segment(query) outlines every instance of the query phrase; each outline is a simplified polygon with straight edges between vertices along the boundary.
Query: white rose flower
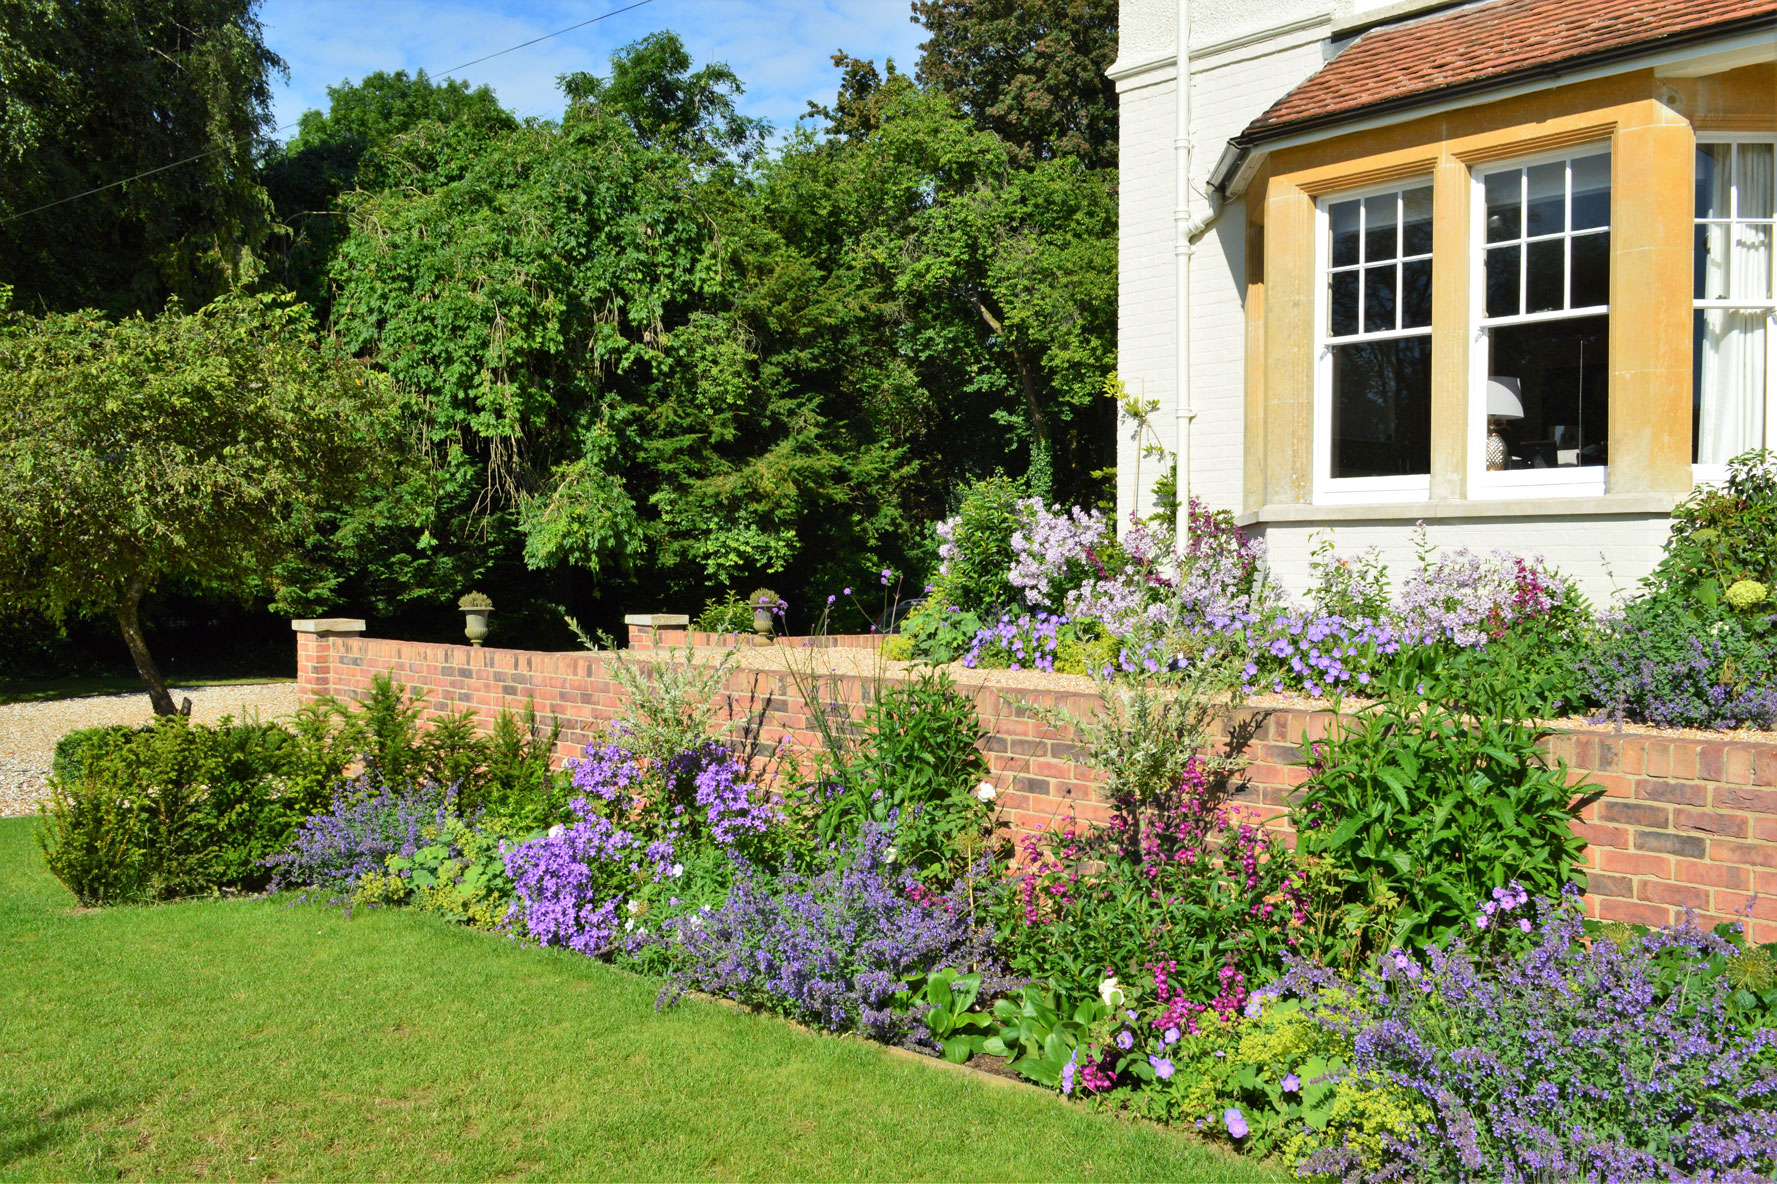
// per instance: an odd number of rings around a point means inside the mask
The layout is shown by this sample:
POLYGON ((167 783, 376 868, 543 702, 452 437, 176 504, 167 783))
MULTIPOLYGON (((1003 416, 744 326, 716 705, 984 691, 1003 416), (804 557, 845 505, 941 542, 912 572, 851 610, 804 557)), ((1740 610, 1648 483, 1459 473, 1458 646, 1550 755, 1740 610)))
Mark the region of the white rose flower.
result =
POLYGON ((984 803, 993 802, 997 797, 997 789, 990 783, 984 781, 978 785, 975 794, 978 800, 984 803))
POLYGON ((1107 1007, 1120 1007, 1125 1002, 1125 997, 1116 977, 1112 975, 1103 979, 1099 985, 1098 990, 1101 999, 1107 1007))

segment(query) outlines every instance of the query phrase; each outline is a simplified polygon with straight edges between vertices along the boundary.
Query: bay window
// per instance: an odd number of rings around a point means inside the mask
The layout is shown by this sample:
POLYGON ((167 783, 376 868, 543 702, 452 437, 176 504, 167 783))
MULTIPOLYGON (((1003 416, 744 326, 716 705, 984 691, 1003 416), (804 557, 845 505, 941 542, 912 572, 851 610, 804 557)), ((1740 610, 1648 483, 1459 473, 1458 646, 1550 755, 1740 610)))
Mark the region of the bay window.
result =
POLYGON ((1777 256, 1773 241, 1777 231, 1777 178, 1772 167, 1777 137, 1712 140, 1700 137, 1696 157, 1693 352, 1693 458, 1699 480, 1718 479, 1728 460, 1748 450, 1777 445, 1777 256))
POLYGON ((1477 174, 1475 298, 1478 330, 1470 392, 1471 491, 1482 496, 1602 494, 1608 457, 1611 210, 1611 157, 1607 149, 1488 169, 1477 174))
POLYGON ((1315 423, 1315 500, 1326 503, 1424 499, 1429 493, 1431 441, 1432 190, 1430 184, 1356 196, 1345 196, 1320 202, 1318 335, 1315 423))

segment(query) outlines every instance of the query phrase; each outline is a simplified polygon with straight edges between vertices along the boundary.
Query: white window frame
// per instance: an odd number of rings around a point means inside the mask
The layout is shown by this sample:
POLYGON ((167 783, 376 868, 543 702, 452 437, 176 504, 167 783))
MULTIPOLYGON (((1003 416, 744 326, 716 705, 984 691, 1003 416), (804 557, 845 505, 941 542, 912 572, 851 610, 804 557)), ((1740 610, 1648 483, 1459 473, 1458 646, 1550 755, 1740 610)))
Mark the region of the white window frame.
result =
MULTIPOLYGON (((1382 477, 1338 478, 1331 476, 1333 359, 1333 346, 1420 337, 1430 340, 1435 326, 1374 332, 1362 332, 1362 266, 1357 267, 1360 294, 1359 333, 1334 337, 1330 333, 1330 209, 1333 204, 1433 187, 1433 178, 1429 175, 1323 196, 1316 200, 1314 275, 1316 287, 1314 309, 1313 502, 1324 505, 1380 504, 1424 501, 1430 498, 1430 473, 1382 477)), ((1404 218, 1397 200, 1397 253, 1393 261, 1396 265, 1421 259, 1432 261, 1434 284, 1438 266, 1435 251, 1403 257, 1404 218)), ((1360 245, 1364 233, 1360 204, 1360 245)))
MULTIPOLYGON (((1523 156, 1477 168, 1471 173, 1470 282, 1471 359, 1468 403, 1467 496, 1474 500, 1534 497, 1599 497, 1608 491, 1608 465, 1549 469, 1489 471, 1485 464, 1487 429, 1486 401, 1490 364, 1490 329, 1611 314, 1611 304, 1490 318, 1486 314, 1486 178, 1497 173, 1522 171, 1538 165, 1608 155, 1612 164, 1612 214, 1605 227, 1579 231, 1581 236, 1603 229, 1612 235, 1611 271, 1614 276, 1616 175, 1616 152, 1612 140, 1602 140, 1557 151, 1523 156)), ((1565 278, 1571 284, 1572 166, 1566 173, 1563 239, 1567 260, 1565 278)), ((1520 253, 1520 301, 1522 306, 1527 273, 1527 250, 1520 253)), ((1521 235, 1519 243, 1553 240, 1556 235, 1544 235, 1531 239, 1521 235)))
MULTIPOLYGON (((1693 310, 1722 309, 1748 310, 1763 307, 1767 309, 1765 443, 1766 448, 1777 449, 1777 246, 1773 246, 1772 257, 1771 297, 1763 303, 1731 299, 1704 299, 1693 297, 1693 310)), ((1764 144, 1777 146, 1777 133, 1737 132, 1701 132, 1696 135, 1697 144, 1764 144)), ((1693 170, 1691 194, 1693 237, 1695 243, 1694 228, 1708 223, 1732 225, 1738 218, 1738 185, 1732 186, 1733 202, 1729 218, 1704 219, 1697 216, 1695 210, 1696 175, 1693 170)), ((1726 464, 1702 464, 1692 463, 1693 484, 1719 484, 1727 480, 1726 464)), ((1692 365, 1694 374, 1696 345, 1692 340, 1692 365)))

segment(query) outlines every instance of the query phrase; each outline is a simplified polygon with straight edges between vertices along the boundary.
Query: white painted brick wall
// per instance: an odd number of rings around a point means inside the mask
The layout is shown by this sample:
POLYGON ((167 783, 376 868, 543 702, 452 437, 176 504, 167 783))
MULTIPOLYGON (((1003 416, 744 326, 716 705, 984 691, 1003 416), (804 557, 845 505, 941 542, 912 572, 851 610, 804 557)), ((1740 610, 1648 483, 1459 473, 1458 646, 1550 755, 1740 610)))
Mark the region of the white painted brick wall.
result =
MULTIPOLYGON (((1634 592, 1639 581, 1656 566, 1670 527, 1666 515, 1613 515, 1578 517, 1562 520, 1511 518, 1428 521, 1427 537, 1440 551, 1464 547, 1477 552, 1500 550, 1525 557, 1539 555, 1577 583, 1595 608, 1604 608, 1621 595, 1634 592)), ((1332 523, 1275 523, 1249 528, 1267 541, 1271 574, 1286 588, 1300 597, 1313 582, 1309 565, 1316 532, 1329 532, 1339 554, 1350 554, 1378 546, 1395 582, 1416 566, 1412 522, 1371 523, 1338 522, 1332 523)))

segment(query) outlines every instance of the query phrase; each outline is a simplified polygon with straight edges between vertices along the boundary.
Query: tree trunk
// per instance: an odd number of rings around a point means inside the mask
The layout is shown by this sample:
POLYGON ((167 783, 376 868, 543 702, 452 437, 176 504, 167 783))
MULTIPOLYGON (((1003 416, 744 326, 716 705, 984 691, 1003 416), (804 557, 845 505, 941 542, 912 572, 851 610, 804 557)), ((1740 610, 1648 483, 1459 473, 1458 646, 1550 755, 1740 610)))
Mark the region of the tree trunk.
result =
POLYGON ((145 582, 133 577, 128 584, 116 609, 117 620, 136 667, 148 689, 154 712, 158 715, 173 715, 178 711, 146 644, 139 620, 139 603, 145 591, 145 582))
MULTIPOLYGON (((1012 354, 1018 373, 1033 441, 1031 449, 1033 460, 1040 455, 1046 465, 1051 455, 1051 445, 1047 423, 1038 397, 1036 366, 1023 350, 1005 342, 1012 354)), ((1001 321, 995 317, 983 299, 976 294, 975 302, 978 312, 993 333, 1004 341, 1004 331, 1001 321)))

